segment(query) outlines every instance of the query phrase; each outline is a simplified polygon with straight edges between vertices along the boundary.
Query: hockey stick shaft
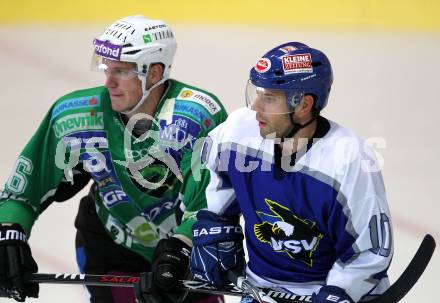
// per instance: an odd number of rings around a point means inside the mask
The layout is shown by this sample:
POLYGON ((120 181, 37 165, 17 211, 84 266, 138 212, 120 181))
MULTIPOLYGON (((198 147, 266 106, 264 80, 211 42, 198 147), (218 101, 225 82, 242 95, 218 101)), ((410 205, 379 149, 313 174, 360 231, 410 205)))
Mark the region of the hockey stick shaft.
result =
MULTIPOLYGON (((429 263, 436 246, 434 238, 428 234, 424 238, 414 257, 401 275, 391 287, 381 295, 368 303, 397 303, 405 296, 416 283, 423 273, 429 263)), ((72 284, 79 284, 99 286, 128 287, 133 287, 136 282, 139 281, 139 277, 129 276, 96 275, 80 274, 33 274, 31 281, 39 283, 72 284)), ((196 292, 237 296, 241 296, 245 294, 243 290, 231 285, 227 285, 222 289, 218 289, 206 283, 197 281, 183 280, 182 287, 187 289, 192 292, 196 292)), ((280 303, 305 302, 311 302, 310 296, 300 296, 279 292, 272 290, 267 290, 267 295, 280 303)))
POLYGON ((435 239, 428 233, 424 238, 416 253, 404 271, 394 283, 380 296, 368 302, 371 303, 392 303, 399 302, 411 289, 422 275, 428 265, 436 247, 435 239))
MULTIPOLYGON (((75 274, 69 274, 65 273, 61 274, 50 274, 38 273, 33 275, 31 281, 39 283, 82 285, 120 287, 133 287, 135 283, 139 281, 140 278, 136 276, 125 276, 103 275, 75 274)), ((240 296, 247 295, 247 293, 232 284, 226 285, 221 289, 219 289, 205 282, 190 280, 181 280, 181 287, 191 292, 206 293, 233 296, 240 296)), ((296 303, 311 302, 311 296, 302 296, 269 290, 266 294, 280 303, 296 303)))

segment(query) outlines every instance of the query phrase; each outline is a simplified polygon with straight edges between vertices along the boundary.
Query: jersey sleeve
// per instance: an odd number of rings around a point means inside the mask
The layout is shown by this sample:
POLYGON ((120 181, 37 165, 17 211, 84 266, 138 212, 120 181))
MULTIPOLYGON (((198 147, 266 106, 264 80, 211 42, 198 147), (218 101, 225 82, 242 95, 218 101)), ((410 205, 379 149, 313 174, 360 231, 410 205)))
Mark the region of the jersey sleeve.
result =
POLYGON ((14 164, 12 171, 4 187, 4 190, 0 191, 0 222, 19 223, 29 235, 35 221, 42 212, 46 208, 54 201, 64 201, 71 197, 84 187, 88 183, 89 179, 88 175, 84 174, 73 165, 69 171, 64 169, 66 159, 69 159, 70 152, 67 152, 67 145, 63 144, 63 140, 57 138, 51 119, 53 113, 49 111, 36 132, 27 144, 14 164))
POLYGON ((182 234, 192 239, 192 226, 196 220, 196 215, 198 210, 206 208, 206 189, 209 183, 210 177, 209 171, 201 164, 200 157, 200 152, 208 132, 216 127, 226 120, 227 114, 225 110, 217 98, 213 94, 208 94, 215 102, 215 106, 218 106, 218 111, 211 112, 209 116, 200 121, 200 131, 194 139, 192 149, 187 149, 184 153, 180 163, 183 179, 183 185, 180 193, 180 197, 182 201, 181 210, 183 213, 181 222, 174 232, 177 234, 182 234))
MULTIPOLYGON (((227 165, 221 155, 221 150, 218 149, 221 144, 223 131, 228 125, 224 123, 209 134, 204 143, 201 155, 201 159, 208 171, 210 179, 206 189, 207 207, 208 210, 222 216, 238 216, 240 212, 235 192, 227 172, 227 165)), ((230 159, 226 159, 227 163, 230 159)))
MULTIPOLYGON (((391 219, 386 197, 381 171, 371 171, 363 165, 366 161, 359 161, 351 166, 341 186, 338 200, 343 201, 343 211, 345 216, 341 216, 336 213, 329 215, 329 222, 333 228, 337 259, 327 277, 327 285, 334 285, 344 289, 356 303, 364 296, 368 294, 378 294, 384 291, 389 285, 388 279, 384 279, 393 255, 393 244, 391 219)), ((375 161, 373 153, 364 154, 364 160, 375 161)))

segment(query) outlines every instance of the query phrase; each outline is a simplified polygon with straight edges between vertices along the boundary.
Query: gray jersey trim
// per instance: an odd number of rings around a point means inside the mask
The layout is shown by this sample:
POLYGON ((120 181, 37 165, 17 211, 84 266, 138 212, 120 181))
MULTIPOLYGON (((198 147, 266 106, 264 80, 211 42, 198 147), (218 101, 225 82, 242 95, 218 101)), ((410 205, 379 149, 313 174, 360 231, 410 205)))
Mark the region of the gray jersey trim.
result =
MULTIPOLYGON (((338 181, 323 173, 319 171, 317 171, 305 166, 301 166, 303 167, 297 171, 309 176, 322 182, 323 183, 328 185, 334 189, 338 192, 336 199, 338 203, 342 206, 343 212, 347 219, 347 223, 346 230, 350 235, 356 239, 360 236, 356 231, 350 219, 351 217, 351 211, 348 205, 348 201, 345 195, 340 191, 341 185, 338 181)), ((339 258, 336 262, 342 267, 345 267, 354 261, 358 258, 361 251, 358 246, 354 243, 352 247, 355 253, 350 259, 345 262, 340 261, 339 258)))

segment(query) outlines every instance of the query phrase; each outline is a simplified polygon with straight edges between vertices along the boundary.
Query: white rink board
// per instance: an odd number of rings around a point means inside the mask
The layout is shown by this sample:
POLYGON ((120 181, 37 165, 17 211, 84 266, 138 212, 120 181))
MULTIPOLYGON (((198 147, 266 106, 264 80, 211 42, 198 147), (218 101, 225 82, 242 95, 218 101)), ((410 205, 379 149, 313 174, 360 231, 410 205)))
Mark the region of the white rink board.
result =
MULTIPOLYGON (((389 272, 392 283, 408 263, 425 233, 431 233, 440 242, 439 206, 436 191, 439 181, 440 159, 439 135, 436 127, 439 122, 440 98, 438 93, 440 64, 440 36, 435 34, 366 32, 354 33, 330 32, 319 33, 300 29, 287 30, 274 27, 196 27, 173 25, 178 43, 178 49, 172 74, 177 79, 210 90, 219 96, 229 111, 244 105, 244 88, 250 68, 263 53, 278 44, 289 41, 301 41, 324 51, 333 63, 335 79, 328 106, 323 115, 354 130, 364 138, 385 137, 386 147, 376 149, 384 160, 384 176, 394 223, 395 255, 389 272)), ((1 149, 0 182, 4 183, 18 154, 33 133, 49 107, 58 97, 73 90, 100 85, 103 78, 89 70, 93 38, 104 29, 104 25, 89 27, 57 26, 1 27, 0 32, 0 81, 2 85, 0 92, 0 121, 1 149)), ((30 242, 41 272, 77 272, 74 253, 74 233, 73 222, 80 196, 65 203, 52 205, 37 221, 30 242)), ((421 303, 434 302, 440 267, 440 259, 437 251, 425 275, 402 302, 421 303)), ((26 302, 64 303, 83 302, 85 297, 80 286, 42 285, 39 299, 26 302)), ((3 298, 0 302, 14 302, 3 298)), ((239 302, 235 298, 227 302, 239 302)))

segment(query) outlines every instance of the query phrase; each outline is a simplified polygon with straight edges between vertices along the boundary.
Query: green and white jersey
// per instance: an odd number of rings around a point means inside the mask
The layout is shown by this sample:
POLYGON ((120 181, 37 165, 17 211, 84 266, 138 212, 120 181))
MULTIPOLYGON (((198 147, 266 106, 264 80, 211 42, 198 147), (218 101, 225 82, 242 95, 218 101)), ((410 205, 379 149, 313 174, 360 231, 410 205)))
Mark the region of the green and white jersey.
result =
POLYGON ((155 246, 160 239, 171 234, 182 234, 190 238, 196 210, 206 207, 205 188, 209 182, 209 173, 195 164, 199 163, 199 152, 193 152, 199 138, 204 138, 208 132, 226 119, 226 110, 213 94, 174 80, 169 80, 167 88, 159 104, 149 131, 139 136, 131 134, 132 120, 126 126, 119 113, 112 110, 108 91, 104 86, 77 91, 62 97, 53 105, 36 132, 20 155, 4 188, 0 193, 0 222, 19 223, 29 234, 36 218, 54 201, 65 201, 77 193, 92 179, 94 183, 97 213, 105 228, 116 243, 120 244, 150 260, 155 246), (179 204, 183 214, 180 225, 176 224, 175 211, 179 204))

